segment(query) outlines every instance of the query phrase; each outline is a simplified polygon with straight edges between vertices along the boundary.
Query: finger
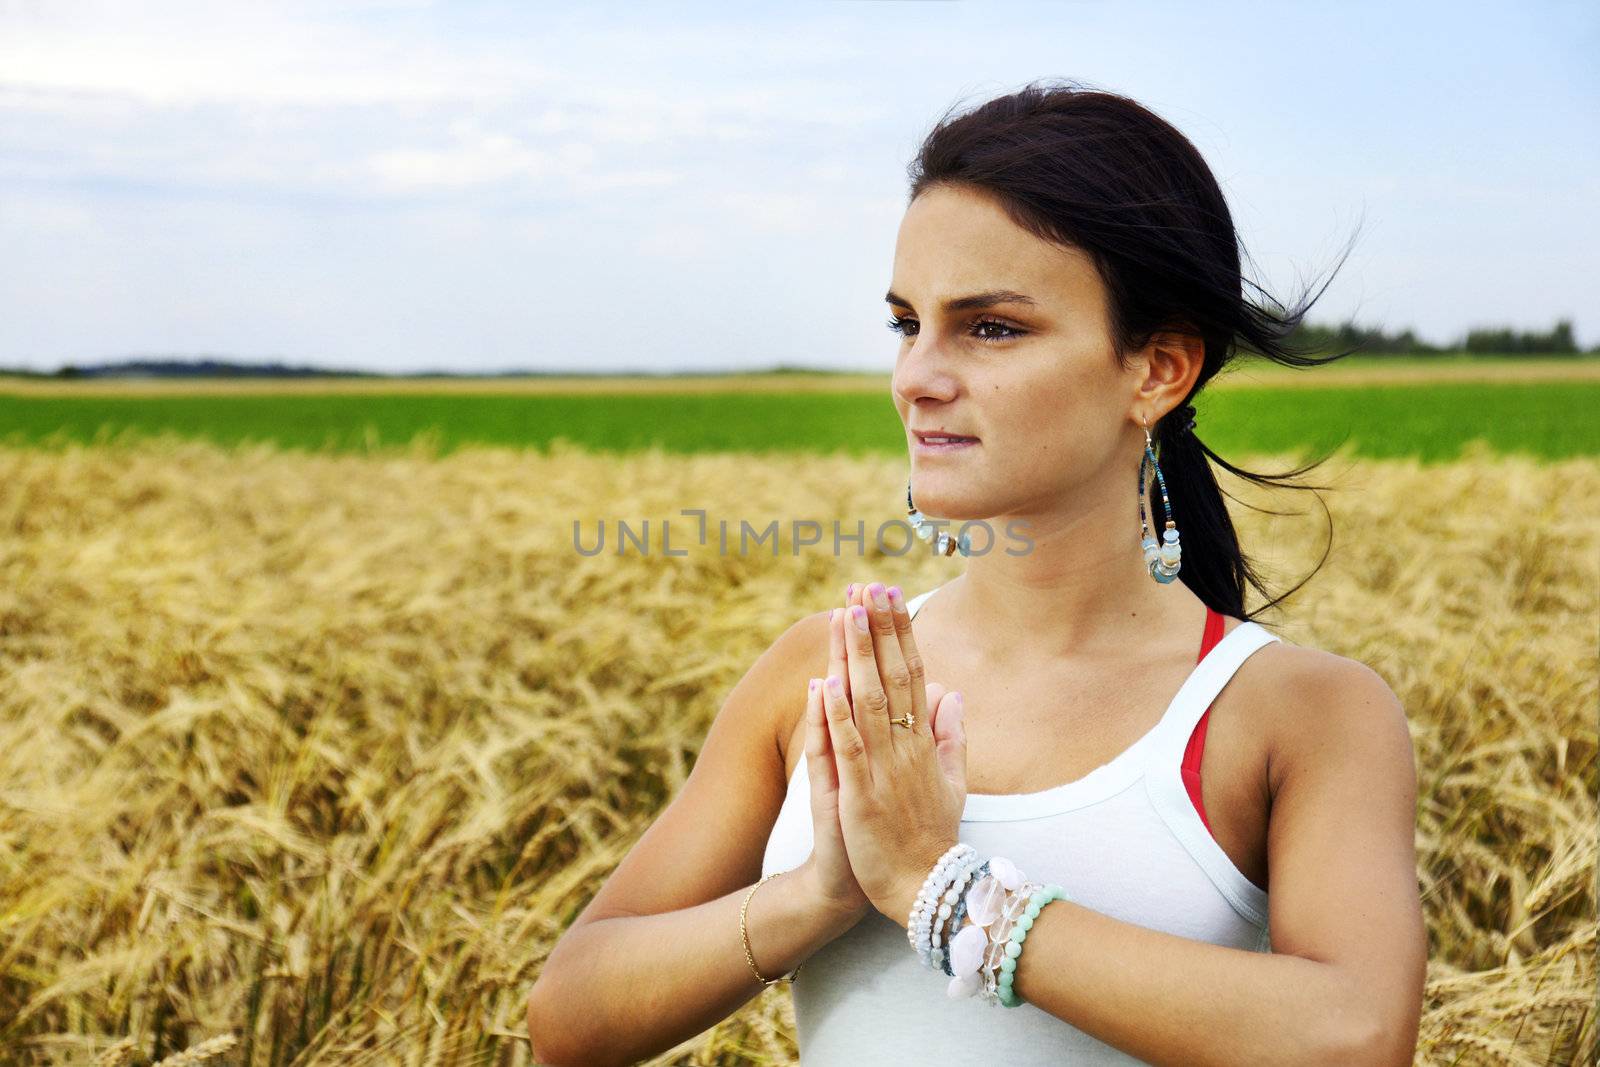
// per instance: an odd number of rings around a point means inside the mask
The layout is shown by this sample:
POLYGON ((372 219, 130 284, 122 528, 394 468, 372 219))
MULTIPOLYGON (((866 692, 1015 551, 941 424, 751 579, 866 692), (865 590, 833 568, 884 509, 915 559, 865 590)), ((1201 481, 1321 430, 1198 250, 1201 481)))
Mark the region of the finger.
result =
MULTIPOLYGON (((915 713, 915 697, 912 690, 910 670, 901 649, 892 607, 885 585, 875 581, 866 586, 866 604, 879 678, 888 699, 887 716, 889 720, 910 716, 913 732, 921 725, 915 713)), ((891 742, 897 746, 906 741, 909 735, 904 726, 894 726, 890 733, 891 742)))
POLYGON ((939 763, 948 780, 959 787, 964 796, 966 791, 967 748, 962 697, 959 692, 943 692, 938 683, 928 683, 927 697, 935 707, 933 731, 939 763))
POLYGON ((868 611, 863 605, 854 604, 847 611, 844 625, 851 705, 856 726, 863 738, 868 754, 878 758, 887 758, 893 750, 894 739, 889 736, 891 729, 901 729, 889 725, 889 698, 880 676, 868 611))
POLYGON ((825 716, 842 798, 845 790, 870 792, 870 772, 866 747, 862 736, 855 724, 851 706, 844 696, 843 680, 837 676, 830 675, 825 681, 823 692, 825 716))
POLYGON ((845 643, 844 617, 848 607, 830 610, 830 635, 827 674, 845 679, 845 693, 847 700, 850 695, 847 672, 847 663, 845 643))
POLYGON ((837 788, 837 776, 823 708, 822 679, 812 677, 809 681, 805 712, 806 730, 805 750, 808 768, 808 777, 814 799, 821 798, 837 788))
POLYGON ((912 707, 915 717, 914 731, 925 736, 932 736, 931 709, 934 705, 927 699, 924 664, 912 633, 912 621, 902 590, 897 586, 891 586, 887 591, 893 625, 898 641, 901 656, 906 666, 912 707))

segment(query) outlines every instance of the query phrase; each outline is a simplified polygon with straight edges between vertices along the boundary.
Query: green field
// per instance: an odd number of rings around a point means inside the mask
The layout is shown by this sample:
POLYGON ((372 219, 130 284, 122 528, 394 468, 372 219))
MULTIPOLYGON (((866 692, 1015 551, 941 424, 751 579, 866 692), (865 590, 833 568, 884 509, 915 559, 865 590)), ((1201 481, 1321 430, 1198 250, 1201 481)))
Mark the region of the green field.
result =
MULTIPOLYGON (((421 434, 441 454, 471 444, 542 448, 558 439, 602 451, 629 451, 656 445, 670 452, 743 451, 901 452, 905 447, 901 425, 887 392, 764 392, 732 390, 679 393, 494 394, 398 393, 115 395, 58 396, 0 395, 0 437, 10 444, 56 447, 67 442, 108 442, 165 431, 231 445, 270 441, 294 449, 358 450, 406 446, 421 434)), ((1453 460, 1467 442, 1482 438, 1493 451, 1552 459, 1600 454, 1600 421, 1581 413, 1600 409, 1600 381, 1515 382, 1431 382, 1423 384, 1215 389, 1202 396, 1197 433, 1223 456, 1254 451, 1319 453, 1346 440, 1356 454, 1373 457, 1415 456, 1427 461, 1453 460)))

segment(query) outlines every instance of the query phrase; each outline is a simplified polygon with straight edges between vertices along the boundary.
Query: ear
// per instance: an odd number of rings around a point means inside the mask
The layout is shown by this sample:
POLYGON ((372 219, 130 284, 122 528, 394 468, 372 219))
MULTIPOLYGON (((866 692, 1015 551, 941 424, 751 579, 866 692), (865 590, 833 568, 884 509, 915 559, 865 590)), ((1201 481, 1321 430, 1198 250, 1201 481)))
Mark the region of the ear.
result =
POLYGON ((1135 423, 1141 415, 1153 426, 1157 419, 1186 400, 1192 392, 1204 368, 1205 351, 1203 338, 1197 330, 1185 323, 1179 323, 1157 330, 1138 354, 1138 376, 1132 414, 1135 423))

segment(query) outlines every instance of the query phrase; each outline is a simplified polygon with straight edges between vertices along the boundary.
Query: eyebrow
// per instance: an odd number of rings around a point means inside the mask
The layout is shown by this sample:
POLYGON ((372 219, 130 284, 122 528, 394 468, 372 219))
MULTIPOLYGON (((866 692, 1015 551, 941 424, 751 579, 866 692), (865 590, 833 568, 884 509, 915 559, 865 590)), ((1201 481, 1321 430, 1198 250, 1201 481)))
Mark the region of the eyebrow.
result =
MULTIPOLYGON (((962 297, 946 300, 943 305, 943 310, 948 313, 987 308, 1006 303, 1013 303, 1037 307, 1037 302, 1027 295, 1011 290, 991 290, 962 297)), ((910 308, 914 305, 890 290, 884 299, 890 304, 910 308)))

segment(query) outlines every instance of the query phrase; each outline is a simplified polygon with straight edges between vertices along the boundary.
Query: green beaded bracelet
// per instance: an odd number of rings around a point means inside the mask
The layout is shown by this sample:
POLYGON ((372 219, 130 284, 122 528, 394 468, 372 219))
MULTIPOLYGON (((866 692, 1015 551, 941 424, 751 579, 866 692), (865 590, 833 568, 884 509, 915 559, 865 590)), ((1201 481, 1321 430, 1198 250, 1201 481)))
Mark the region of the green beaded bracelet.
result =
POLYGON ((1012 987, 1017 961, 1027 934, 1044 905, 1059 899, 1069 899, 1061 885, 1052 883, 1033 893, 1023 914, 1018 917, 1008 935, 1009 943, 1004 950, 1006 954, 1000 961, 1000 973, 997 979, 997 1000, 1004 1007, 1016 1007, 1022 1003, 1022 998, 1013 992, 1012 987))

